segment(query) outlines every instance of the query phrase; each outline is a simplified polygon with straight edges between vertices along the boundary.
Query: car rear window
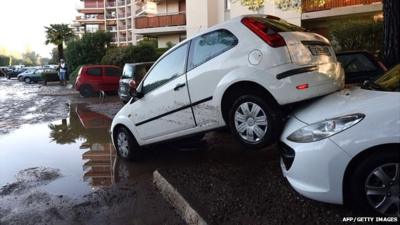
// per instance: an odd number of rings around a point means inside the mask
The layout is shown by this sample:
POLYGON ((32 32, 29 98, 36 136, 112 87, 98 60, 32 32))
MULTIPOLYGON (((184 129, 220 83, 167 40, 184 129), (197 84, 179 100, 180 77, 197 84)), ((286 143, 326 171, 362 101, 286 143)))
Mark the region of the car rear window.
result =
MULTIPOLYGON (((301 27, 297 26, 286 21, 277 17, 270 16, 267 16, 263 17, 249 17, 264 24, 270 29, 271 29, 276 32, 290 32, 301 31, 305 31, 305 29, 301 27)), ((267 31, 266 31, 267 33, 269 32, 267 31)))
POLYGON ((96 68, 90 68, 87 70, 87 74, 91 76, 102 76, 102 69, 98 67, 94 67, 96 68))

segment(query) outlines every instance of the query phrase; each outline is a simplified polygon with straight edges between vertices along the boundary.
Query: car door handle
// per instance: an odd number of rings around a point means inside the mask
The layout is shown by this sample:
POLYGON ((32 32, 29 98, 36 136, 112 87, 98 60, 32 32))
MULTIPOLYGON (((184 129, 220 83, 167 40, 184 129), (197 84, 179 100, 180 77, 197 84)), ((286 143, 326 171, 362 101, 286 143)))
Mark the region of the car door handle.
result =
POLYGON ((174 91, 177 91, 181 88, 187 85, 185 84, 187 83, 179 83, 181 84, 177 84, 174 89, 174 91))

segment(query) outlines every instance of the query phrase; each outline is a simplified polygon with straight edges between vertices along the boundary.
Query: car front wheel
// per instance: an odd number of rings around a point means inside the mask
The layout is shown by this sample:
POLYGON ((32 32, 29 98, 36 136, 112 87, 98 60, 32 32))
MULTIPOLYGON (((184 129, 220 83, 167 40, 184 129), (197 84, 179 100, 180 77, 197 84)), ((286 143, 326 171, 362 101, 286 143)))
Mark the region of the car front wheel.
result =
POLYGON ((265 100, 255 95, 245 95, 236 99, 229 113, 229 126, 234 136, 240 143, 249 148, 256 149, 261 148, 273 142, 278 135, 279 129, 279 120, 277 112, 273 110, 274 107, 269 106, 265 100))
POLYGON ((130 131, 125 127, 120 127, 116 129, 115 137, 114 141, 117 152, 119 156, 126 159, 135 160, 139 159, 141 156, 141 150, 134 137, 130 131))
POLYGON ((371 155, 362 161, 356 168, 350 179, 350 199, 351 203, 355 209, 361 209, 361 211, 369 213, 372 215, 377 214, 388 216, 400 216, 399 181, 400 166, 399 159, 400 156, 398 152, 384 152, 371 155))
POLYGON ((25 83, 29 83, 28 84, 32 83, 32 81, 30 77, 27 77, 24 79, 25 83))

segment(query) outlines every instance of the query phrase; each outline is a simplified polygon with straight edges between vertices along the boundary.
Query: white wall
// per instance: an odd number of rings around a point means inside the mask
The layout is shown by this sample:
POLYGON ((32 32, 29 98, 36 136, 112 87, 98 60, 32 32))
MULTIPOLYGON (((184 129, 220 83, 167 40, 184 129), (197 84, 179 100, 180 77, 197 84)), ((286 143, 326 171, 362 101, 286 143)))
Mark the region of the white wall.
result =
POLYGON ((167 47, 167 43, 170 42, 174 44, 175 44, 179 43, 180 39, 180 35, 178 34, 173 34, 171 35, 162 35, 158 36, 158 46, 159 48, 163 48, 167 47))

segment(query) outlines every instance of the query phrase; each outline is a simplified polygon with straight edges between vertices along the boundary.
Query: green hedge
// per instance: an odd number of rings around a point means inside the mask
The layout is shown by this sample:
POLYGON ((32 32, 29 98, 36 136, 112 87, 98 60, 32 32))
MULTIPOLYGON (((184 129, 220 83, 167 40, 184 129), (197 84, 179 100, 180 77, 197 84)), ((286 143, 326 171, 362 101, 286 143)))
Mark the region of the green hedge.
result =
POLYGON ((75 85, 75 84, 78 74, 79 71, 82 66, 78 66, 76 69, 69 74, 69 83, 73 85, 75 85))
POLYGON ((364 19, 365 20, 360 19, 356 20, 352 20, 343 20, 337 21, 332 23, 330 29, 330 34, 333 45, 336 51, 361 50, 367 50, 371 52, 378 52, 382 49, 383 37, 383 22, 376 22, 371 19, 370 20, 364 19))

